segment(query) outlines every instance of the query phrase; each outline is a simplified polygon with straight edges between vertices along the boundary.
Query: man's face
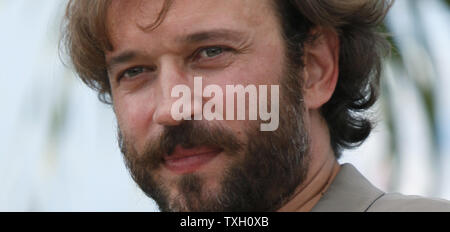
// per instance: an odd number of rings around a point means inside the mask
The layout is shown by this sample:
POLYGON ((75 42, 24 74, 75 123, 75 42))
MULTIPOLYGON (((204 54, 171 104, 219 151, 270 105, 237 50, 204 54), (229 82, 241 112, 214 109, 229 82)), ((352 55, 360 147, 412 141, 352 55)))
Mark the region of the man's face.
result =
POLYGON ((108 13, 108 25, 114 50, 106 54, 114 107, 120 130, 120 144, 132 176, 144 192, 154 199, 163 211, 235 211, 276 210, 302 181, 307 170, 307 154, 308 137, 303 127, 301 98, 300 71, 288 65, 284 43, 274 8, 269 0, 204 0, 174 1, 160 25, 155 28, 148 28, 158 19, 164 0, 135 1, 113 1, 108 13), (280 85, 280 118, 279 129, 273 132, 261 132, 258 121, 239 120, 223 121, 174 121, 171 115, 171 106, 178 99, 170 97, 173 87, 182 84, 194 88, 194 76, 203 76, 203 86, 214 84, 223 88, 225 94, 226 85, 280 85))

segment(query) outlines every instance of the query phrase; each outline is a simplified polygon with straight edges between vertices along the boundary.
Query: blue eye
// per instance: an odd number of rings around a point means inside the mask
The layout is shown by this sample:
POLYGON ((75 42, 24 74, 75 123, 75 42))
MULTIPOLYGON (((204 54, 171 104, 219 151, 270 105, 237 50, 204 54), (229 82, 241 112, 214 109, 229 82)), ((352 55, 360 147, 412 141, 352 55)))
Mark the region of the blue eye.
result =
POLYGON ((155 68, 150 68, 139 66, 137 67, 130 68, 126 70, 119 76, 118 80, 120 80, 123 78, 128 79, 132 79, 136 77, 141 74, 145 73, 146 72, 151 72, 155 70, 155 68))
POLYGON ((136 67, 129 69, 124 72, 122 76, 126 78, 131 78, 136 76, 140 74, 146 70, 144 70, 145 68, 143 67, 136 67))
POLYGON ((224 48, 220 47, 208 47, 210 48, 205 48, 200 51, 199 55, 203 58, 213 58, 217 56, 218 56, 224 52, 224 48))

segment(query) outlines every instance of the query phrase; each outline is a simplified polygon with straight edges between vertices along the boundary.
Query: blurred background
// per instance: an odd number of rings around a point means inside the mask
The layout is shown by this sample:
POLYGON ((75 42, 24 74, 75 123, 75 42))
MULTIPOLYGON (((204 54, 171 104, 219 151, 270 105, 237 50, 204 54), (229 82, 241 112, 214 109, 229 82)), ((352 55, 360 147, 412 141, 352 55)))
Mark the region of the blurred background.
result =
MULTIPOLYGON (((124 166, 121 154, 117 146, 115 118, 111 108, 97 101, 96 93, 86 87, 76 78, 74 73, 63 65, 59 57, 58 44, 66 0, 0 0, 0 207, 0 211, 156 211, 157 207, 135 185, 124 166)), ((392 35, 391 41, 394 47, 392 56, 386 59, 382 85, 382 97, 372 112, 378 123, 374 132, 361 147, 344 153, 341 163, 351 162, 370 180, 382 190, 408 194, 450 199, 450 124, 450 1, 436 0, 397 0, 387 19, 383 30, 392 35)))

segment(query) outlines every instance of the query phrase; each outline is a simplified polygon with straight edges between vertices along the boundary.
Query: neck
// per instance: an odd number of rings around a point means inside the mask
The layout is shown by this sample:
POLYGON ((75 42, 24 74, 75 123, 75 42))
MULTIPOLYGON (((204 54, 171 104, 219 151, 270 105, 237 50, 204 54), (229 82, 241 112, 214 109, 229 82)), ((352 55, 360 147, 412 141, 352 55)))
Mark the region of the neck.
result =
POLYGON ((340 166, 336 159, 333 151, 329 143, 329 133, 325 123, 317 117, 311 117, 310 125, 313 125, 310 129, 311 143, 310 158, 311 158, 307 175, 305 180, 296 190, 288 201, 282 208, 277 211, 281 212, 310 212, 316 204, 317 204, 332 182, 340 170, 340 166))
POLYGON ((335 159, 330 159, 322 165, 319 169, 315 171, 309 179, 297 189, 287 204, 285 204, 282 208, 277 211, 281 212, 307 212, 311 211, 316 204, 317 204, 332 182, 340 169, 340 165, 338 163, 335 159))

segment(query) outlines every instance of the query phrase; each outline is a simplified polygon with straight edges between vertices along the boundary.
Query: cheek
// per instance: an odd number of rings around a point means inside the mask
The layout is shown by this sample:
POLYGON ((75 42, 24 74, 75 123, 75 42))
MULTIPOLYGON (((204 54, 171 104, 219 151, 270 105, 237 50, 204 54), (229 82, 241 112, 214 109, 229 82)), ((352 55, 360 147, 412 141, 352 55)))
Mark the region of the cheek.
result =
POLYGON ((126 137, 135 142, 136 149, 140 150, 145 144, 146 139, 150 132, 152 121, 152 116, 155 108, 153 104, 148 99, 148 98, 137 95, 128 95, 126 96, 121 96, 117 97, 114 103, 115 112, 119 126, 122 132, 126 137))
POLYGON ((258 85, 279 85, 280 77, 283 72, 284 64, 284 57, 280 51, 279 47, 271 46, 267 46, 255 53, 253 58, 236 69, 233 75, 229 78, 233 79, 235 83, 247 85, 256 85, 258 88, 258 85))
POLYGON ((280 78, 284 68, 284 60, 285 60, 282 49, 278 46, 271 44, 266 44, 265 46, 252 54, 244 55, 236 61, 227 69, 219 72, 207 75, 203 80, 204 86, 211 84, 215 84, 221 86, 225 91, 226 85, 241 85, 245 86, 252 85, 257 85, 275 85, 279 84, 280 78))
MULTIPOLYGON (((245 58, 245 62, 236 63, 228 69, 207 78, 204 78, 204 86, 212 84, 219 85, 223 93, 223 103, 224 118, 227 118, 226 110, 228 103, 226 100, 227 96, 226 85, 242 85, 246 87, 253 84, 257 90, 258 100, 259 98, 259 85, 266 85, 270 90, 270 85, 279 85, 281 75, 283 72, 283 56, 279 49, 274 46, 267 46, 264 50, 251 56, 245 58)), ((246 120, 236 120, 237 105, 237 98, 235 94, 234 113, 235 111, 234 120, 225 120, 218 122, 224 124, 234 131, 235 135, 238 136, 241 141, 247 141, 246 132, 248 131, 259 130, 260 123, 259 121, 259 111, 257 110, 258 121, 254 121, 248 120, 249 105, 248 97, 246 97, 245 110, 246 108, 246 120)), ((266 96, 270 99, 270 93, 266 96)), ((204 102, 210 99, 205 99, 204 102)))
POLYGON ((280 78, 283 72, 284 68, 284 60, 285 60, 283 51, 282 47, 273 45, 273 44, 268 43, 263 50, 258 53, 258 59, 256 59, 252 65, 256 69, 254 75, 258 77, 259 83, 267 85, 278 85, 280 81, 280 78))

